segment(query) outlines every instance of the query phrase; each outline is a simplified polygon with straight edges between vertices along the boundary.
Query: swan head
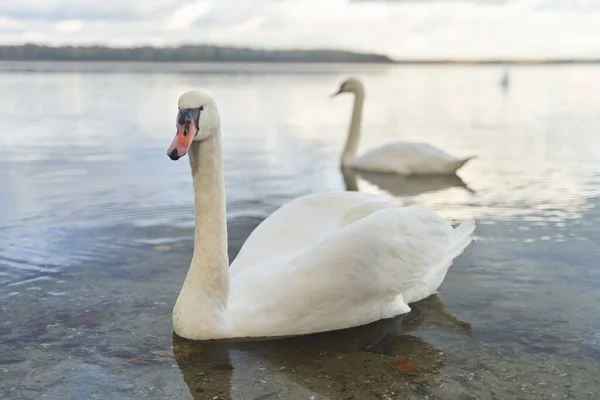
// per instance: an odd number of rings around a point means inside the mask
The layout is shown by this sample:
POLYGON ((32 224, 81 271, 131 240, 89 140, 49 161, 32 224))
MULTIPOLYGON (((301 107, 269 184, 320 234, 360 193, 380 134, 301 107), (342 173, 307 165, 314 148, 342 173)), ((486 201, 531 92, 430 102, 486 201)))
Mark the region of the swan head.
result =
POLYGON ((193 141, 201 141, 206 139, 220 131, 220 120, 217 108, 215 102, 208 94, 198 91, 193 90, 184 93, 179 97, 178 104, 178 111, 176 121, 176 132, 175 137, 167 150, 167 154, 172 160, 176 160, 184 156, 188 151, 193 141))
POLYGON ((359 79, 355 78, 350 78, 342 82, 337 92, 332 95, 332 97, 336 96, 342 93, 355 93, 364 91, 364 87, 362 83, 359 79))

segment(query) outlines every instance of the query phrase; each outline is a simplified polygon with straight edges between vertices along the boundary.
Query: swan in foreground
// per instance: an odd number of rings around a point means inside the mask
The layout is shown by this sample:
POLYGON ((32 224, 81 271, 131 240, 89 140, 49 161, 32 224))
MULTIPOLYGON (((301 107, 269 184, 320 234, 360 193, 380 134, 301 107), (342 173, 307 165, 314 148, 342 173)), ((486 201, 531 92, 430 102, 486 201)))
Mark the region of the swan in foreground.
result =
POLYGON ((189 153, 195 200, 195 229, 193 254, 190 267, 173 310, 173 327, 176 334, 185 338, 201 340, 230 338, 287 336, 342 329, 362 325, 409 312, 408 304, 429 296, 439 287, 451 263, 469 245, 475 225, 473 221, 466 221, 455 229, 435 212, 415 207, 400 208, 382 198, 371 194, 349 192, 316 194, 298 198, 284 205, 262 222, 247 239, 232 265, 228 267, 225 196, 222 161, 220 120, 216 104, 208 95, 197 91, 188 91, 179 98, 175 137, 166 154, 174 161, 189 153))
POLYGON ((426 143, 412 142, 395 142, 370 150, 361 156, 356 157, 360 137, 363 106, 365 97, 365 91, 361 80, 350 78, 342 83, 338 91, 331 96, 336 96, 342 93, 354 93, 355 99, 351 119, 350 127, 341 159, 341 168, 346 167, 374 172, 393 173, 403 175, 440 175, 453 174, 473 157, 458 158, 444 152, 426 143))

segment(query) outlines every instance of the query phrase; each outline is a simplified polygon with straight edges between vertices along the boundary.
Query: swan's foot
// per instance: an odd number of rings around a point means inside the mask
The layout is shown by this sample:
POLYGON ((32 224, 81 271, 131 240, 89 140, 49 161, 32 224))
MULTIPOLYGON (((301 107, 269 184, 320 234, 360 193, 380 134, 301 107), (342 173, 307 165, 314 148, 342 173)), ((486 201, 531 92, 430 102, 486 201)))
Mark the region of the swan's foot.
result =
POLYGON ((380 354, 391 354, 397 339, 410 330, 410 328, 407 328, 413 321, 418 320, 421 312, 418 309, 414 308, 408 313, 402 314, 390 319, 382 320, 378 322, 382 327, 377 337, 369 343, 363 346, 363 349, 369 352, 380 354))
POLYGON ((438 294, 435 294, 416 303, 410 305, 414 308, 420 309, 422 313, 422 319, 419 324, 429 324, 443 327, 447 327, 464 334, 469 335, 471 334, 471 324, 467 322, 460 320, 454 315, 449 312, 441 300, 438 294))

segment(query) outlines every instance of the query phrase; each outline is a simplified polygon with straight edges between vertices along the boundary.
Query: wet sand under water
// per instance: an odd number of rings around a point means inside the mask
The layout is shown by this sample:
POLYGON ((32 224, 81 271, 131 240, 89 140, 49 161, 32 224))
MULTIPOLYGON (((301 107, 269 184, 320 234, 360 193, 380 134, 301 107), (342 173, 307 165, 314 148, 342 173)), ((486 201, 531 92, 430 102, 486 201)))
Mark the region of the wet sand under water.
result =
MULTIPOLYGON (((513 228, 508 224, 482 224, 478 230, 478 240, 455 262, 440 293, 416 304, 409 315, 353 329, 285 339, 242 343, 234 341, 194 342, 173 336, 170 320, 172 307, 190 259, 192 243, 188 240, 166 245, 133 249, 123 264, 98 269, 86 268, 86 274, 79 274, 76 269, 63 271, 56 281, 33 281, 13 288, 13 295, 2 298, 0 334, 1 399, 136 399, 140 398, 213 399, 591 399, 600 397, 600 338, 596 332, 597 322, 586 315, 600 302, 600 292, 574 284, 584 279, 592 285, 600 280, 597 271, 587 267, 594 261, 583 254, 598 254, 598 236, 582 223, 567 229, 580 239, 558 245, 549 241, 501 243, 493 238, 504 236, 513 228), (463 286, 466 276, 482 274, 493 280, 515 266, 531 274, 543 267, 547 278, 564 272, 562 289, 552 293, 557 283, 517 274, 514 282, 500 282, 495 286, 512 288, 489 295, 484 284, 463 286)), ((258 221, 230 222, 231 257, 258 221)), ((534 225, 518 232, 531 236, 546 234, 545 229, 534 225)), ((589 213, 599 214, 596 208, 589 213)))

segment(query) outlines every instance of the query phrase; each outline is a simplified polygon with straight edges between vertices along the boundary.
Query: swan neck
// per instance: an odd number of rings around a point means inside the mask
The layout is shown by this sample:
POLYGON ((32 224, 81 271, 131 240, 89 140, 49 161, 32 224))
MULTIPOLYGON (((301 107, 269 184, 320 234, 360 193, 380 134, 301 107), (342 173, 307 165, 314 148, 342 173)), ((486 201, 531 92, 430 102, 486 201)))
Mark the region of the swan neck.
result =
POLYGON ((227 246, 226 206, 220 133, 216 133, 204 140, 193 142, 188 153, 193 177, 195 212, 195 226, 193 254, 191 264, 175 307, 173 321, 175 331, 181 336, 194 339, 213 338, 223 335, 224 323, 229 287, 229 274, 227 246))
POLYGON ((359 88, 354 91, 354 102, 348 135, 342 155, 342 161, 341 159, 342 166, 347 165, 356 155, 358 148, 360 137, 362 114, 365 95, 364 90, 365 89, 359 88))

